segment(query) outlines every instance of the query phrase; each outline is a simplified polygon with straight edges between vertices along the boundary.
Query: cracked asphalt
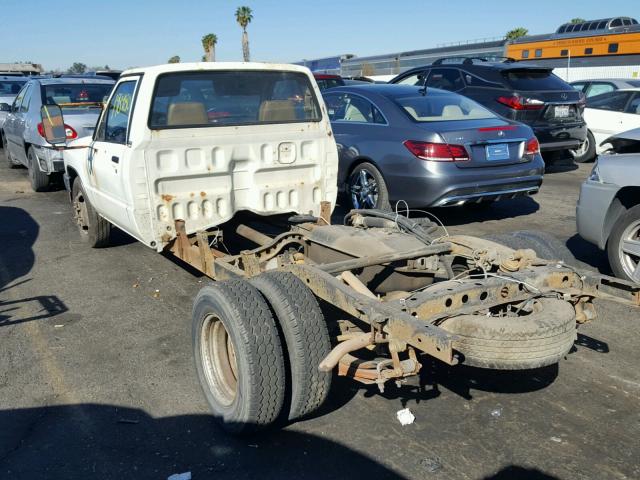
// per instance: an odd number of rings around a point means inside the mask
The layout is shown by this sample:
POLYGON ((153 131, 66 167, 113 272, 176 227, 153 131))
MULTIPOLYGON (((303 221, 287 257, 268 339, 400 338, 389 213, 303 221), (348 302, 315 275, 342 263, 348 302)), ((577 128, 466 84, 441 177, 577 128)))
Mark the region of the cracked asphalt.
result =
MULTIPOLYGON (((0 479, 164 479, 175 473, 191 472, 194 479, 350 478, 403 479, 640 479, 640 311, 608 302, 597 302, 599 319, 582 327, 574 350, 557 366, 524 373, 496 373, 464 367, 445 368, 437 364, 425 365, 422 388, 389 388, 385 394, 336 378, 328 404, 316 417, 258 437, 236 439, 223 434, 210 417, 193 369, 190 341, 190 305, 203 280, 119 232, 114 236, 115 246, 93 251, 81 243, 71 217, 67 194, 62 190, 33 194, 24 169, 8 169, 0 156, 0 479), (414 424, 402 427, 396 419, 396 411, 408 406, 417 418, 414 424)), ((479 235, 521 229, 537 229, 556 233, 589 268, 607 271, 605 255, 576 237, 574 211, 580 182, 587 176, 591 166, 550 168, 539 196, 501 202, 486 210, 465 209, 437 211, 451 232, 479 235)))

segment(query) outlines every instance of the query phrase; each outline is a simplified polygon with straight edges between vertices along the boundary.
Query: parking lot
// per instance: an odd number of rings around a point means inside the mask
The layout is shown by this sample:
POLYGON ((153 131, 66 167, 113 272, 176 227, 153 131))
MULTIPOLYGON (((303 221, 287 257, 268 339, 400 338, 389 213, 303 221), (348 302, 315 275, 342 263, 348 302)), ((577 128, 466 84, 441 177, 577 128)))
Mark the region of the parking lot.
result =
MULTIPOLYGON (((385 394, 336 378, 328 404, 313 418, 258 437, 236 439, 222 433, 209 414, 192 365, 190 313, 192 299, 205 279, 194 275, 118 231, 111 248, 91 250, 81 243, 71 217, 67 193, 63 190, 33 194, 24 169, 8 169, 2 157, 0 171, 0 339, 0 478, 165 478, 174 473, 191 472, 194 478, 415 478, 498 479, 502 478, 567 479, 605 478, 626 479, 640 478, 640 377, 637 345, 640 323, 633 309, 607 302, 597 303, 600 319, 582 327, 576 347, 559 366, 523 373, 497 373, 462 367, 447 368, 433 363, 422 371, 423 388, 390 386, 385 394), (408 406, 416 416, 415 424, 403 427, 397 422, 396 411, 408 406)), ((500 202, 487 210, 465 209, 437 211, 451 232, 479 235, 521 229, 550 231, 565 240, 579 260, 606 273, 606 257, 576 236, 574 212, 579 186, 590 170, 591 165, 550 167, 538 196, 500 202)))

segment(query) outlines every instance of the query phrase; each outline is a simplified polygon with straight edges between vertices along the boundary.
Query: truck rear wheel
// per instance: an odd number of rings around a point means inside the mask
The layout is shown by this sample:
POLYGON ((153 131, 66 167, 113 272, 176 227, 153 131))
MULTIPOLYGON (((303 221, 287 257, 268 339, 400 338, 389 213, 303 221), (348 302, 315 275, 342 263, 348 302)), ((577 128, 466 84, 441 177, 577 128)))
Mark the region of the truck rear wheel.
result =
POLYGON ((194 302, 192 314, 192 336, 196 369, 205 396, 215 416, 225 430, 235 434, 246 434, 269 426, 280 417, 285 397, 285 368, 282 348, 277 328, 269 307, 257 289, 244 280, 232 280, 213 283, 201 289, 194 302))
POLYGON ((445 330, 458 336, 453 348, 464 355, 463 364, 483 368, 502 370, 522 370, 543 367, 557 363, 571 348, 577 336, 574 307, 568 302, 556 299, 542 298, 537 300, 532 312, 526 315, 508 316, 462 315, 448 319, 439 326, 445 330))
POLYGON ((74 217, 78 226, 82 240, 89 244, 93 248, 99 248, 108 246, 111 228, 111 224, 106 220, 99 216, 91 204, 85 193, 80 180, 76 179, 73 183, 72 190, 72 201, 74 213, 74 217))
POLYGON ((315 297, 300 279, 288 272, 273 271, 262 274, 252 279, 251 283, 260 291, 272 308, 274 316, 283 335, 286 361, 288 369, 287 401, 290 397, 288 420, 295 420, 310 414, 323 404, 329 392, 331 381, 331 372, 322 372, 318 369, 319 363, 331 352, 331 345, 325 318, 315 297))

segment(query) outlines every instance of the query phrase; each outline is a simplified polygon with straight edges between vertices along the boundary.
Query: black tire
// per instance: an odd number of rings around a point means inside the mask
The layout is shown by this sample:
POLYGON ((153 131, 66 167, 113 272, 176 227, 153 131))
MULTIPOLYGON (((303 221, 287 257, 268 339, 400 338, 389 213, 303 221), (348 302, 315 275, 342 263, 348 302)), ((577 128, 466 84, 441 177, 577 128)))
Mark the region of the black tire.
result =
POLYGON ((195 299, 192 312, 192 336, 196 369, 205 396, 216 418, 227 431, 236 434, 246 434, 268 427, 280 417, 285 396, 285 367, 282 348, 277 328, 269 307, 257 289, 244 280, 233 280, 213 283, 202 288, 195 299), (216 342, 224 348, 214 349, 216 342))
POLYGON ((102 248, 109 245, 109 241, 111 229, 111 224, 106 220, 97 214, 86 195, 80 180, 76 179, 73 183, 72 188, 72 203, 75 219, 77 224, 83 241, 93 248, 102 248))
POLYGON ((619 278, 624 279, 640 284, 640 277, 633 278, 632 276, 640 266, 640 256, 629 251, 623 251, 623 240, 631 236, 636 240, 638 237, 638 224, 640 221, 640 205, 636 205, 625 212, 615 223, 607 243, 607 252, 610 265, 615 275, 619 278))
POLYGON ((454 349, 465 355, 463 364, 476 367, 501 370, 524 370, 543 367, 556 363, 569 352, 577 336, 574 308, 570 303, 556 299, 541 298, 537 300, 541 311, 518 317, 487 317, 483 315, 463 315, 450 318, 439 326, 459 337, 453 344, 454 349))
POLYGON ((350 205, 355 209, 378 209, 386 211, 391 211, 391 206, 389 200, 389 195, 386 183, 380 171, 371 163, 365 162, 357 165, 350 175, 347 184, 347 193, 350 205), (362 183, 367 183, 374 190, 372 193, 375 198, 375 204, 371 205, 369 201, 366 205, 358 203, 357 197, 361 194, 359 188, 362 188, 362 183), (360 182, 361 174, 372 180, 367 182, 360 182))
POLYGON ((331 383, 331 372, 322 372, 318 369, 319 363, 331 352, 331 345, 325 318, 315 297, 302 281, 291 273, 275 271, 264 273, 254 278, 250 281, 262 294, 271 307, 275 318, 283 334, 285 354, 288 358, 290 377, 287 394, 290 401, 288 420, 295 420, 310 414, 319 408, 327 398, 331 383))
POLYGON ((11 155, 8 149, 8 144, 6 139, 3 133, 1 132, 0 131, 0 136, 2 139, 2 147, 5 158, 6 164, 8 168, 17 168, 18 166, 12 159, 11 155))
POLYGON ((571 154, 573 155, 573 158, 576 163, 585 163, 591 161, 595 158, 596 154, 596 147, 595 140, 591 132, 587 129, 587 136, 585 141, 579 150, 571 150, 571 154))
POLYGON ((45 191, 49 187, 50 181, 49 175, 41 171, 34 151, 33 147, 29 147, 28 152, 28 173, 32 189, 36 192, 40 192, 45 191))
POLYGON ((513 249, 530 249, 535 250, 539 258, 550 260, 560 260, 569 266, 582 267, 580 263, 566 246, 566 245, 553 235, 545 232, 524 230, 503 234, 490 235, 483 238, 501 244, 513 249))

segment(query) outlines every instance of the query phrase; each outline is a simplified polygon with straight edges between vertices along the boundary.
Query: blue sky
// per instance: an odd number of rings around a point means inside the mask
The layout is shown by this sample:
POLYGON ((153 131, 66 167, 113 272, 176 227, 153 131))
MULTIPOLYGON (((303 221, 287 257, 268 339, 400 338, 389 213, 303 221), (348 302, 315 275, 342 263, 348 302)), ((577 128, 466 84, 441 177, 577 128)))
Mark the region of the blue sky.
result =
POLYGON ((201 36, 211 32, 218 35, 217 61, 241 60, 241 31, 234 18, 235 7, 248 5, 254 10, 254 20, 248 28, 253 60, 278 61, 294 61, 346 53, 362 56, 433 47, 441 43, 497 36, 516 26, 523 26, 533 33, 548 33, 560 24, 576 16, 592 19, 618 15, 640 17, 640 11, 631 0, 592 0, 574 1, 560 0, 510 1, 468 0, 440 1, 327 0, 308 2, 289 0, 186 0, 174 1, 110 0, 106 1, 84 0, 0 0, 0 61, 30 60, 44 65, 46 69, 65 68, 77 61, 93 66, 109 64, 114 69, 163 63, 173 55, 179 55, 183 61, 198 61, 202 55, 201 36))

